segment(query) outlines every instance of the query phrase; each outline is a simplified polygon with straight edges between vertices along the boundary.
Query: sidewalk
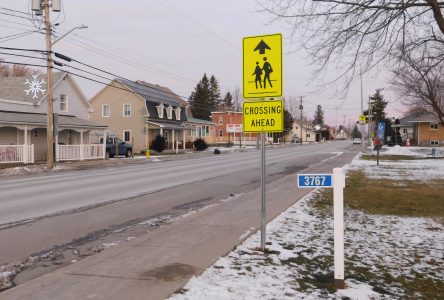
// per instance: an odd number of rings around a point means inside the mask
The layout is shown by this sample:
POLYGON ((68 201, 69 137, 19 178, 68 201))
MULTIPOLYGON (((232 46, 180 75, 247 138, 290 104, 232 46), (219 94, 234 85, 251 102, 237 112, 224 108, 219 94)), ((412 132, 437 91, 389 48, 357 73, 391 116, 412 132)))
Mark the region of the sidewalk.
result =
MULTIPOLYGON (((154 299, 164 299, 182 287, 192 276, 200 273, 258 229, 260 222, 260 189, 223 200, 217 204, 166 225, 126 243, 80 261, 1 293, 1 299, 154 299)), ((310 191, 296 188, 294 175, 289 175, 267 185, 267 211, 268 221, 272 219, 310 191)), ((344 160, 351 160, 351 156, 343 155, 340 159, 336 158, 323 166, 318 165, 307 170, 311 172, 325 172, 344 164, 344 160)))
MULTIPOLYGON (((142 155, 137 155, 132 158, 121 157, 102 160, 66 161, 57 163, 54 171, 58 172, 60 171, 79 170, 114 166, 119 165, 128 165, 149 163, 155 161, 168 161, 180 159, 187 159, 193 157, 214 155, 213 153, 214 147, 204 151, 187 150, 184 152, 180 152, 177 154, 170 152, 166 152, 160 155, 150 155, 149 159, 142 155)), ((11 176, 35 174, 48 172, 46 168, 46 162, 38 162, 34 164, 0 164, 0 176, 11 176)), ((222 149, 221 153, 247 151, 255 151, 255 148, 247 148, 232 147, 228 148, 217 148, 222 149)))

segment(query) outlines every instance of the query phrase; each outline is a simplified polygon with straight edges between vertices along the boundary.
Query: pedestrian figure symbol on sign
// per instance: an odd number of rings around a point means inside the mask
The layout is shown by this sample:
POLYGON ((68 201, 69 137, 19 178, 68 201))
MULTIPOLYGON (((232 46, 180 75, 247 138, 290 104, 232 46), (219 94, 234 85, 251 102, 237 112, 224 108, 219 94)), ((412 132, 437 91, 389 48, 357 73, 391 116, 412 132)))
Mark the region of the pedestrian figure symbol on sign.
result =
POLYGON ((273 71, 273 70, 270 63, 267 61, 267 57, 264 57, 263 60, 264 60, 264 64, 262 69, 264 72, 264 90, 266 87, 266 81, 268 80, 270 87, 272 87, 272 85, 270 79, 270 73, 274 72, 273 71))
POLYGON ((262 88, 261 78, 262 72, 262 70, 259 65, 259 62, 256 62, 256 67, 252 75, 255 75, 255 79, 256 89, 258 88, 258 82, 261 88, 262 88))

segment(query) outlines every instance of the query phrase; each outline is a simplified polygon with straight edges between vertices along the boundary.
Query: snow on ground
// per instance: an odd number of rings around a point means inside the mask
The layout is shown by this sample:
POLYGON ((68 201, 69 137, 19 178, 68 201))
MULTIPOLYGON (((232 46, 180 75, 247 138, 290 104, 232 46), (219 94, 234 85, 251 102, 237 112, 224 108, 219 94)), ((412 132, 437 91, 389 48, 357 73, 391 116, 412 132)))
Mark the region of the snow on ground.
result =
MULTIPOLYGON (((171 300, 232 299, 404 299, 411 296, 400 281, 412 282, 416 278, 423 278, 435 281, 444 281, 444 226, 428 218, 420 218, 370 215, 356 210, 345 209, 345 272, 347 289, 335 291, 330 287, 333 277, 333 223, 331 209, 320 209, 317 202, 316 192, 312 192, 267 225, 267 250, 265 254, 255 250, 260 244, 260 233, 256 233, 226 256, 221 258, 212 266, 199 276, 192 278, 181 291, 169 298, 171 300)), ((394 168, 400 178, 406 178, 414 173, 406 174, 405 169, 414 168, 423 175, 433 172, 437 177, 444 173, 444 161, 435 160, 393 162, 390 166, 394 168), (433 171, 426 170, 436 164, 433 171)), ((356 159, 345 169, 350 170, 373 169, 371 176, 384 178, 388 168, 369 168, 375 161, 363 161, 356 159)), ((424 298, 419 294, 415 294, 414 298, 424 298)))
POLYGON ((438 178, 444 178, 444 159, 419 159, 395 161, 384 161, 382 157, 378 166, 376 166, 376 162, 371 160, 362 160, 358 158, 355 158, 352 163, 344 168, 347 170, 359 170, 364 172, 367 177, 374 179, 380 178, 383 179, 390 179, 394 180, 403 179, 413 180, 426 183, 438 178))

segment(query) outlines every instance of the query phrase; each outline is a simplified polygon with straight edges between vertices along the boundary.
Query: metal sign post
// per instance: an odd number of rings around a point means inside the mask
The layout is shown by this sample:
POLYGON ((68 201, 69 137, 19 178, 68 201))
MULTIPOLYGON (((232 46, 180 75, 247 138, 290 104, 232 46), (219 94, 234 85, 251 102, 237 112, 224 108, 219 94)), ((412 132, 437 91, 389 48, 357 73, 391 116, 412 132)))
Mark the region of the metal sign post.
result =
POLYGON ((266 199, 265 192, 266 192, 265 188, 266 182, 265 183, 266 178, 265 177, 266 172, 265 171, 265 133, 261 133, 261 247, 262 251, 265 251, 266 235, 266 199))
MULTIPOLYGON (((282 40, 282 34, 267 35, 248 37, 243 38, 243 97, 247 99, 263 100, 282 96, 283 87, 282 40)), ((242 108, 243 114, 243 121, 242 132, 260 133, 261 139, 261 249, 265 252, 266 236, 266 202, 265 187, 266 183, 265 170, 265 141, 266 133, 271 132, 282 132, 284 129, 283 115, 284 109, 282 100, 274 100, 272 101, 255 101, 249 102, 245 101, 242 108)))

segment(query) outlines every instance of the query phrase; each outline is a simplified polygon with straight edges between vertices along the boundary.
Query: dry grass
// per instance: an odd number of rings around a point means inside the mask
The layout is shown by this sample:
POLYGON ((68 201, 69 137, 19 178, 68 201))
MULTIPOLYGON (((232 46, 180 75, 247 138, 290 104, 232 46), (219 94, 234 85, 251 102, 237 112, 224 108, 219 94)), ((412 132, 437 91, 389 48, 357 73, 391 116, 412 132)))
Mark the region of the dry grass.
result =
POLYGON ((444 180, 437 180, 431 183, 419 183, 415 181, 404 180, 372 179, 367 178, 362 172, 355 171, 348 174, 344 193, 344 199, 345 205, 351 208, 365 211, 369 213, 383 215, 393 215, 419 217, 425 217, 442 218, 444 215, 444 180))

